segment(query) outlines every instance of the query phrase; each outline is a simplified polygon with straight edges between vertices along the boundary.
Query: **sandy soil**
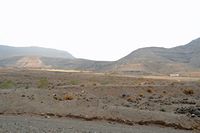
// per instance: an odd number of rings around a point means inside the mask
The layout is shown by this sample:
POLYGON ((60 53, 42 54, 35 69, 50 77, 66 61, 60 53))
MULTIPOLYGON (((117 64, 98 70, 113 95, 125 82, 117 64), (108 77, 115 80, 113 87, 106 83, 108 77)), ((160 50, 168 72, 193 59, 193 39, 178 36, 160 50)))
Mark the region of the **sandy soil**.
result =
MULTIPOLYGON (((48 118, 50 126, 56 120, 67 120, 66 122, 75 121, 88 124, 88 121, 95 125, 99 122, 103 124, 114 123, 117 125, 112 128, 107 124, 109 132, 115 132, 115 129, 119 129, 118 125, 124 125, 124 130, 128 132, 131 129, 139 132, 138 128, 144 127, 144 132, 150 129, 160 130, 173 132, 185 132, 189 130, 189 132, 196 132, 200 131, 200 82, 197 80, 187 80, 181 81, 173 80, 127 77, 114 76, 109 74, 99 75, 90 73, 56 72, 43 71, 2 69, 0 72, 0 109, 1 119, 5 119, 4 115, 19 115, 22 117, 17 117, 9 120, 8 123, 12 123, 16 119, 23 123, 24 116, 38 116, 42 123, 48 118)), ((100 125, 92 127, 99 132, 100 125)), ((34 125, 38 131, 39 125, 34 125)), ((8 125, 1 120, 1 124, 8 125)), ((34 121, 31 117, 30 121, 34 121)), ((25 125, 25 129, 29 130, 25 125)), ((90 132, 90 128, 86 130, 90 132)), ((61 124, 62 128, 62 121, 58 126, 61 124)), ((77 126, 77 132, 79 129, 77 126)), ((63 131, 68 131, 67 129, 63 131)))
POLYGON ((47 119, 38 117, 28 116, 0 116, 0 132, 3 133, 8 133, 12 132, 19 133, 67 133, 134 133, 170 133, 192 133, 192 131, 178 130, 171 128, 166 128, 154 126, 142 126, 138 125, 130 126, 122 124, 114 123, 109 123, 105 121, 86 121, 75 119, 59 119, 55 118, 47 119))

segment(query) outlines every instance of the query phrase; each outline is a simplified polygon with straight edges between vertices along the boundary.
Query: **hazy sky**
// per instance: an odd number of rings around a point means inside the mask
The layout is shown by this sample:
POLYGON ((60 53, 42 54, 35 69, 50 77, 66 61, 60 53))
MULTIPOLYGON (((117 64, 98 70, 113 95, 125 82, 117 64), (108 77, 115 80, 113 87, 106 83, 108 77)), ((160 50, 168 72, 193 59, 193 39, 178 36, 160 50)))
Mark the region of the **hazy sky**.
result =
POLYGON ((171 47, 185 44, 194 39, 200 37, 200 0, 0 0, 0 44, 15 46, 38 46, 47 47, 65 50, 77 57, 99 60, 115 60, 124 56, 138 48, 149 46, 171 47))

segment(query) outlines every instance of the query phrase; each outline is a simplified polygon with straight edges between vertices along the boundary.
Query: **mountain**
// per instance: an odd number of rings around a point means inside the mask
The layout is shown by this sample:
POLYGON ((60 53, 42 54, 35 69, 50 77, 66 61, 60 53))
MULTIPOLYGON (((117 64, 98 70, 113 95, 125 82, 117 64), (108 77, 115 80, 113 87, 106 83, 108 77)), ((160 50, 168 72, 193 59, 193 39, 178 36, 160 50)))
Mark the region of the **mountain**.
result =
POLYGON ((199 71, 200 67, 200 38, 194 40, 189 43, 185 45, 179 46, 172 48, 168 48, 152 47, 142 48, 135 51, 134 51, 128 55, 121 59, 115 62, 113 65, 114 70, 117 71, 137 73, 144 73, 148 74, 149 73, 155 73, 153 74, 159 73, 163 73, 167 74, 172 73, 178 73, 188 71, 199 71))
POLYGON ((77 70, 94 71, 104 71, 108 70, 106 66, 111 66, 109 65, 113 63, 109 61, 96 61, 84 59, 70 59, 56 58, 52 58, 42 57, 41 59, 43 63, 54 68, 61 69, 73 69, 77 70))
POLYGON ((90 71, 111 72, 127 74, 136 75, 158 75, 162 74, 166 75, 173 73, 181 73, 179 74, 187 73, 196 72, 200 73, 200 38, 198 38, 185 45, 179 46, 173 48, 151 47, 143 48, 136 50, 124 57, 116 61, 111 62, 107 61, 96 61, 84 59, 79 59, 75 58, 70 54, 68 52, 51 49, 36 47, 24 47, 20 48, 5 46, 0 46, 0 67, 5 67, 40 68, 49 68, 66 69, 85 70, 90 71))
POLYGON ((70 59, 74 59, 74 57, 69 53, 65 51, 57 50, 48 48, 36 47, 15 47, 0 45, 0 59, 13 57, 20 56, 32 56, 45 57, 62 58, 70 59))
POLYGON ((87 59, 77 59, 74 57, 69 53, 65 51, 58 50, 46 48, 38 47, 15 47, 0 45, 0 67, 8 67, 27 68, 48 68, 67 69, 87 70, 93 71, 100 70, 105 66, 105 65, 110 63, 110 62, 86 60, 87 59))
POLYGON ((68 60, 76 59, 71 54, 65 51, 57 50, 48 48, 36 47, 15 47, 0 45, 0 67, 9 67, 28 68, 47 68, 52 67, 43 63, 43 62, 41 59, 42 57, 51 58, 70 59, 68 60))

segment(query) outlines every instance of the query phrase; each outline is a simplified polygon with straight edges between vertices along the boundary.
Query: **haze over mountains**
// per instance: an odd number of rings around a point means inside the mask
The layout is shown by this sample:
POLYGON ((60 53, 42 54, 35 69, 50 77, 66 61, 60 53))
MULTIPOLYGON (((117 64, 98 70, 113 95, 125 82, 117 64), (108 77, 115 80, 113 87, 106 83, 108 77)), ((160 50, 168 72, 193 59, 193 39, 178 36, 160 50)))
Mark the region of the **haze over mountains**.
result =
POLYGON ((70 59, 74 59, 74 57, 69 53, 65 51, 57 50, 48 48, 36 47, 14 47, 2 45, 0 45, 0 58, 4 58, 20 56, 32 56, 47 57, 64 58, 70 59))
POLYGON ((154 47, 142 48, 134 51, 128 55, 124 57, 119 60, 111 62, 101 61, 95 61, 83 59, 78 59, 74 57, 69 53, 65 51, 36 47, 25 47, 19 48, 21 47, 0 46, 0 67, 12 67, 35 68, 51 68, 68 69, 72 69, 94 71, 106 71, 119 72, 131 74, 163 74, 189 72, 196 72, 200 71, 200 38, 198 38, 185 45, 179 46, 172 48, 166 48, 154 47))

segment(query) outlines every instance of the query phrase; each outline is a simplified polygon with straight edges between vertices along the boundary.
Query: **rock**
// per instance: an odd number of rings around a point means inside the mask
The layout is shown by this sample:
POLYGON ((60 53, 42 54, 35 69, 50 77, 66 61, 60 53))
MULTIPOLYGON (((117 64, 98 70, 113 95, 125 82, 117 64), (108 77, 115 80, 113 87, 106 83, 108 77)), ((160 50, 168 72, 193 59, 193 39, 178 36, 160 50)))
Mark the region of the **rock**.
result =
POLYGON ((52 117, 48 116, 45 116, 45 118, 50 119, 52 117))
POLYGON ((193 114, 190 116, 194 118, 195 116, 195 114, 193 114))
POLYGON ((195 106, 191 106, 189 107, 185 107, 177 108, 175 112, 175 113, 184 114, 190 114, 192 116, 193 115, 194 117, 194 115, 198 117, 200 117, 200 108, 194 107, 195 106))
POLYGON ((129 104, 121 104, 125 107, 131 107, 131 105, 129 104))
POLYGON ((131 96, 129 95, 124 93, 124 94, 121 95, 122 98, 129 97, 131 96))

